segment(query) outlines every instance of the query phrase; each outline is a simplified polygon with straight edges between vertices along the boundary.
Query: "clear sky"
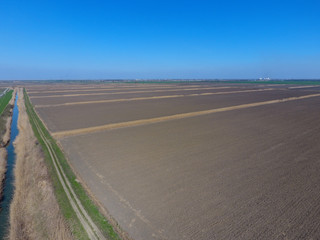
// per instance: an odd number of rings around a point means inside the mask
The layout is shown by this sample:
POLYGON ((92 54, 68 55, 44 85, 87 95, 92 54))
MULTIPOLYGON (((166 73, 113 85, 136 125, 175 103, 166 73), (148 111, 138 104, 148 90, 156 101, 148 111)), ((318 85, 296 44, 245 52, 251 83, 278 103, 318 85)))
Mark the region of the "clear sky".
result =
POLYGON ((57 0, 53 1, 39 0, 0 0, 0 79, 81 79, 144 78, 257 78, 261 77, 282 78, 320 78, 320 0, 283 1, 279 0, 254 1, 236 0, 204 1, 200 0, 188 1, 162 0, 132 1, 117 0, 85 1, 57 0))

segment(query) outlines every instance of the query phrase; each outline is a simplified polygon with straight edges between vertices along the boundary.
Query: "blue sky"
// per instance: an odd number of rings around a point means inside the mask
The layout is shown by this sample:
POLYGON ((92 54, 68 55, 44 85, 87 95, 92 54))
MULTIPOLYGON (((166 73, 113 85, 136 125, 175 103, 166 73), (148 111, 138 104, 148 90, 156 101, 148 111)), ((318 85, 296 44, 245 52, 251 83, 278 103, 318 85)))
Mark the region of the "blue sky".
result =
POLYGON ((132 79, 165 78, 250 78, 268 77, 275 78, 320 78, 320 1, 280 1, 244 1, 176 1, 172 0, 126 1, 121 0, 113 1, 70 1, 0 0, 0 79, 97 79, 128 78, 132 79))

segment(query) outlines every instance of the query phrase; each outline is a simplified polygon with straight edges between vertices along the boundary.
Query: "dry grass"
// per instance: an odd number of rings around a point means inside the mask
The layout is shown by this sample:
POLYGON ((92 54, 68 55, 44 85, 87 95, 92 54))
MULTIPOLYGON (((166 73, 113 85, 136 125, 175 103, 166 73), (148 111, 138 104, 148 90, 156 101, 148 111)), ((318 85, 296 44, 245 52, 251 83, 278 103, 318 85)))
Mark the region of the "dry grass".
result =
POLYGON ((19 97, 18 101, 19 113, 18 126, 19 130, 19 134, 14 142, 16 154, 15 179, 15 191, 12 203, 10 209, 10 228, 9 239, 73 239, 71 232, 64 220, 55 197, 53 188, 48 171, 44 161, 44 157, 40 147, 37 142, 30 124, 26 111, 23 98, 23 91, 19 88, 19 97))
POLYGON ((6 163, 7 152, 5 148, 0 148, 0 201, 2 197, 3 187, 4 178, 5 178, 6 169, 7 161, 6 163))
POLYGON ((16 94, 17 90, 16 87, 13 92, 11 100, 10 99, 9 104, 13 106, 14 104, 16 94))
POLYGON ((1 146, 5 147, 9 142, 10 140, 11 127, 12 117, 12 108, 10 108, 10 115, 7 117, 5 127, 5 132, 2 137, 1 142, 1 146))

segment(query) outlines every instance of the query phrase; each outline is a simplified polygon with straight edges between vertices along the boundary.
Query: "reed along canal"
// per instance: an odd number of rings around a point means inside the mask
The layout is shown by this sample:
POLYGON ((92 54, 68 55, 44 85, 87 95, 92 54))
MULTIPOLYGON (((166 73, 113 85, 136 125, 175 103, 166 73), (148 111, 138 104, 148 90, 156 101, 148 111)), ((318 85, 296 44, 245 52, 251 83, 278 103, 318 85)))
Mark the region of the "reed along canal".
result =
POLYGON ((5 176, 3 193, 3 197, 0 203, 0 240, 5 239, 8 233, 10 208, 10 204, 13 196, 14 190, 14 169, 16 157, 14 145, 13 143, 15 139, 19 132, 17 122, 18 124, 18 118, 19 112, 17 104, 18 95, 16 95, 13 111, 12 122, 11 127, 10 142, 8 146, 6 147, 8 155, 7 156, 7 171, 5 176))

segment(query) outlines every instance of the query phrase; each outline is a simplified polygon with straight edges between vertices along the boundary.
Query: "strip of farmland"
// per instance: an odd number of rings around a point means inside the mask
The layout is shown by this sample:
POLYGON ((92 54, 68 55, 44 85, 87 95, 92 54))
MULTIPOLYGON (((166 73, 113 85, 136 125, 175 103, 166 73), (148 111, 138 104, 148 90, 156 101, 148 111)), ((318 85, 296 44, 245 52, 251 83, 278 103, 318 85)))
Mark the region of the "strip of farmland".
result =
POLYGON ((98 126, 115 123, 162 117, 167 116, 215 109, 253 103, 302 96, 307 94, 302 91, 292 91, 277 90, 273 91, 267 91, 217 95, 164 99, 160 99, 137 101, 106 103, 95 104, 94 107, 78 105, 66 106, 61 106, 53 108, 38 108, 36 109, 40 116, 47 124, 49 130, 53 132, 77 129, 98 126))
POLYGON ((173 89, 166 89, 156 90, 136 91, 137 90, 129 91, 110 92, 94 93, 85 93, 63 94, 52 95, 34 96, 33 94, 32 98, 46 98, 65 97, 82 96, 86 96, 95 95, 93 96, 100 95, 105 95, 122 94, 141 93, 152 92, 150 93, 161 92, 169 92, 186 91, 205 90, 220 89, 233 88, 231 87, 209 87, 207 88, 193 88, 173 89))
POLYGON ((158 85, 146 86, 145 84, 141 85, 137 84, 138 85, 128 84, 130 85, 124 84, 99 84, 101 85, 94 84, 84 85, 86 86, 78 85, 74 85, 72 86, 64 84, 60 84, 60 85, 53 86, 47 85, 40 85, 42 86, 34 85, 36 86, 28 85, 26 86, 28 91, 31 92, 48 91, 46 92, 63 91, 84 90, 105 89, 131 89, 144 88, 148 89, 155 88, 169 88, 185 86, 192 87, 202 87, 207 86, 204 84, 199 85, 193 84, 188 84, 180 85, 176 84, 170 85, 158 85))
POLYGON ((196 94, 207 93, 226 92, 233 91, 254 90, 258 90, 254 88, 241 88, 237 87, 232 89, 228 88, 218 89, 204 90, 200 90, 186 91, 188 92, 178 90, 169 92, 153 92, 147 91, 136 93, 128 92, 113 94, 94 95, 82 96, 83 95, 78 96, 74 96, 55 98, 34 98, 30 97, 34 105, 47 105, 60 104, 68 102, 76 102, 91 101, 104 100, 119 99, 132 98, 147 97, 151 97, 175 95, 185 95, 196 94))
MULTIPOLYGON (((159 89, 178 89, 182 87, 178 86, 166 86, 152 87, 148 86, 150 87, 124 87, 120 88, 114 87, 110 88, 100 87, 96 88, 92 88, 82 89, 84 88, 76 89, 70 89, 56 90, 52 90, 32 91, 28 91, 28 94, 33 95, 31 94, 44 93, 55 93, 74 92, 88 92, 105 91, 124 90, 146 90, 150 89, 154 90, 159 89)), ((201 86, 195 85, 193 86, 188 86, 188 88, 198 88, 201 86)))
POLYGON ((94 104, 101 103, 123 102, 130 101, 152 100, 159 99, 171 98, 188 97, 205 96, 214 95, 231 94, 242 93, 257 92, 274 90, 269 88, 270 89, 266 89, 246 90, 234 91, 218 92, 214 92, 196 93, 190 94, 174 95, 162 96, 142 97, 131 98, 119 99, 99 100, 94 101, 74 102, 69 102, 61 104, 43 105, 36 105, 35 107, 39 108, 42 107, 54 107, 70 105, 94 104))
POLYGON ((187 113, 161 117, 155 118, 138 120, 134 121, 118 123, 110 124, 99 126, 81 129, 70 130, 58 132, 53 133, 53 136, 58 138, 82 134, 87 134, 92 132, 96 132, 105 130, 109 130, 126 127, 130 127, 161 122, 174 120, 205 115, 209 114, 242 109, 272 104, 281 103, 289 101, 293 101, 310 98, 320 97, 320 93, 318 94, 314 94, 297 97, 295 97, 273 100, 253 103, 234 106, 215 109, 187 113))

